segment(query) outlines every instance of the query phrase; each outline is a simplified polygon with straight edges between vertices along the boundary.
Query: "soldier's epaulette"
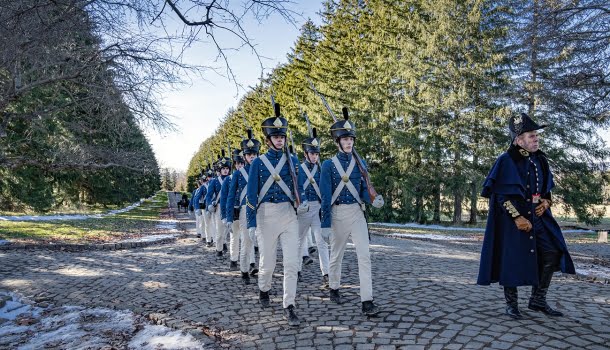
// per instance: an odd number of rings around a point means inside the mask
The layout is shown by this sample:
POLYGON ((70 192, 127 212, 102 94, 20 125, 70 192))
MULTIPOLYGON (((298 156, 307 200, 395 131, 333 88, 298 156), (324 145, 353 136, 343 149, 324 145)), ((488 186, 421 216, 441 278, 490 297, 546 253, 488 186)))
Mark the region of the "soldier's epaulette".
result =
POLYGON ((508 200, 503 203, 503 204, 505 208, 513 218, 518 218, 516 217, 522 216, 514 206, 510 200, 508 200))
POLYGON ((251 204, 247 198, 246 197, 246 202, 247 206, 252 210, 253 210, 257 209, 251 204))

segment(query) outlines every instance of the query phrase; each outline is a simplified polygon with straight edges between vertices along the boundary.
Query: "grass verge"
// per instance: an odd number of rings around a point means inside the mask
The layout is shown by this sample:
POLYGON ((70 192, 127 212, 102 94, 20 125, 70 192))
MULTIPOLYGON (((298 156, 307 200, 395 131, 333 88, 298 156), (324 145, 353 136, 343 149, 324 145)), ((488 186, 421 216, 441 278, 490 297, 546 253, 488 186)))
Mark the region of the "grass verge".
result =
POLYGON ((94 218, 82 220, 69 220, 37 222, 22 222, 0 221, 0 239, 6 240, 16 243, 43 243, 47 242, 62 243, 100 243, 114 240, 131 238, 153 233, 158 233, 164 229, 155 228, 160 218, 167 215, 167 192, 158 192, 153 198, 145 201, 139 206, 127 212, 101 218, 94 218))

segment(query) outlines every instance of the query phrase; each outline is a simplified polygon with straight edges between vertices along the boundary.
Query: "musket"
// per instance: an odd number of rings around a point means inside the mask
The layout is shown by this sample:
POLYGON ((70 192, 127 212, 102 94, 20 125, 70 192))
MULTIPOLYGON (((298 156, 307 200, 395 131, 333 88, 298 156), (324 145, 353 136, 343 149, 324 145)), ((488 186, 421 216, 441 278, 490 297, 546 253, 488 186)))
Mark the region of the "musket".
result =
POLYGON ((308 116, 304 110, 302 108, 296 97, 295 98, 295 102, 296 102, 300 112, 304 117, 305 119, 308 131, 309 137, 314 137, 313 134, 312 128, 308 116))
MULTIPOLYGON (((295 206, 298 207, 300 206, 301 202, 300 196, 298 188, 298 184, 295 165, 292 158, 292 155, 289 149, 287 139, 284 145, 284 151, 286 154, 289 171, 293 184, 293 192, 295 200, 295 206)), ((275 116, 280 118, 280 105, 275 102, 274 107, 275 116)), ((271 98, 274 103, 273 95, 272 94, 271 98)))
MULTIPOLYGON (((370 198, 372 203, 378 195, 370 179, 370 176, 360 156, 353 146, 352 151, 353 156, 365 182, 367 184, 367 188, 370 198)), ((336 124, 337 118, 328 104, 325 98, 320 94, 318 92, 313 84, 309 78, 307 78, 309 84, 315 93, 321 100, 327 111, 331 116, 336 124)), ((347 108, 343 106, 342 110, 344 118, 347 119, 349 117, 347 108)))

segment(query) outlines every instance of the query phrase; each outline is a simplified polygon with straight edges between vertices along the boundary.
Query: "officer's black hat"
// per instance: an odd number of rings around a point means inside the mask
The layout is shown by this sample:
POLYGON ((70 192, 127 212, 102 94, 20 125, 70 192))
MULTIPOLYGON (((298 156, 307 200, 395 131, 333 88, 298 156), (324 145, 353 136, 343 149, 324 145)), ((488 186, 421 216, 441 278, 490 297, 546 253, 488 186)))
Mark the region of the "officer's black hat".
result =
POLYGON ((243 152, 241 150, 237 149, 235 149, 234 151, 233 149, 232 159, 234 163, 245 163, 243 156, 243 152))
POLYGON ((349 121, 349 116, 347 108, 343 106, 342 111, 344 120, 340 120, 331 125, 330 132, 333 139, 338 142, 341 137, 351 137, 356 138, 356 131, 355 126, 353 122, 349 121))
POLYGON ((312 137, 307 138, 303 141, 302 145, 304 152, 315 153, 320 153, 320 142, 318 138, 317 137, 317 132, 316 128, 312 128, 312 137))
POLYGON ((208 170, 206 172, 206 177, 210 178, 214 177, 214 173, 212 169, 208 166, 208 170))
POLYGON ((511 139, 514 140, 518 136, 526 132, 538 130, 545 128, 548 125, 540 125, 535 122, 525 113, 521 113, 520 115, 512 116, 509 120, 509 128, 511 139))
POLYGON ((287 136, 287 132, 288 122, 285 118, 281 116, 280 111, 280 106, 277 102, 274 107, 275 116, 265 119, 262 124, 262 131, 266 138, 270 138, 272 136, 287 136))
POLYGON ((260 149, 261 145, 259 141, 253 138, 252 131, 253 130, 249 129, 247 131, 248 138, 244 140, 242 140, 241 145, 241 149, 242 147, 243 154, 258 154, 260 149))

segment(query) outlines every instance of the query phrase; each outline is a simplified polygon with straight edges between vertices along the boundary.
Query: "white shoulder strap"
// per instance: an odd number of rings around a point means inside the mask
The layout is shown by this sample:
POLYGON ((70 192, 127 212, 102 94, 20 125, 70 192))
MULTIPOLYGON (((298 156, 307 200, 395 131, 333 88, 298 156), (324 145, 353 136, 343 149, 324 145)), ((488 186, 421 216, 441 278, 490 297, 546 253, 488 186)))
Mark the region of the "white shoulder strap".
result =
POLYGON ((289 198, 292 201, 294 201, 293 196, 289 188, 280 176, 281 170, 287 160, 286 156, 287 155, 283 154, 275 168, 273 166, 265 155, 259 157, 265 166, 271 174, 267 180, 259 193, 259 203, 266 194, 275 181, 289 198))
POLYGON ((331 201, 331 205, 334 204, 343 189, 343 187, 347 187, 349 191, 359 204, 363 203, 358 192, 353 184, 350 179, 350 176, 353 171, 355 166, 355 162, 353 157, 352 157, 347 169, 347 171, 344 170, 336 155, 331 159, 342 180, 337 187, 333 193, 331 201))
MULTIPOLYGON (((246 197, 247 193, 247 186, 244 186, 241 193, 240 194, 240 199, 239 204, 240 206, 242 202, 245 197, 246 197)), ((249 178, 248 175, 248 174, 243 167, 239 169, 239 170, 241 174, 244 178, 247 184, 249 178)))
POLYGON ((305 162, 301 163, 301 167, 306 175, 307 179, 303 184, 303 190, 305 191, 307 187, 311 184, 319 198, 321 198, 321 195, 318 184, 316 182, 314 177, 318 170, 318 165, 314 163, 314 166, 311 172, 309 170, 305 162))

